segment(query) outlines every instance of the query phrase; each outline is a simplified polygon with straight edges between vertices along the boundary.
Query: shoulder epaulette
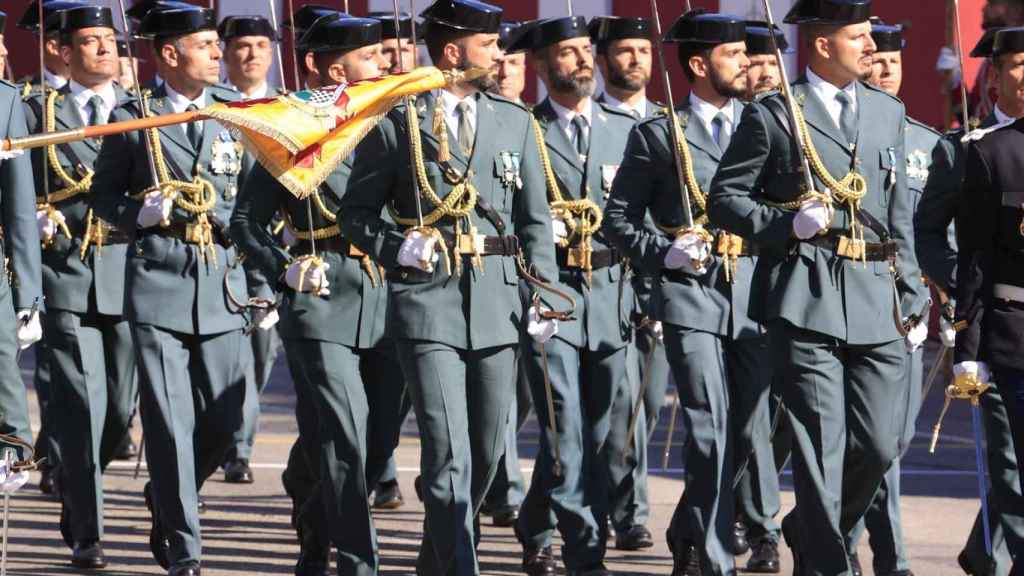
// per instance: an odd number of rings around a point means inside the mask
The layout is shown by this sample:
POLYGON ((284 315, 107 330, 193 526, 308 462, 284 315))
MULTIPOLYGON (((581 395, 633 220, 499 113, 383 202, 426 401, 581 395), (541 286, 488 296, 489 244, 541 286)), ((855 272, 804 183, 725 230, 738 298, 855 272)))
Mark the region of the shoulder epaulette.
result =
POLYGON ((631 122, 635 122, 634 117, 629 113, 620 109, 612 107, 607 104, 603 102, 599 102, 595 101, 595 102, 604 112, 625 118, 631 121, 631 122))
POLYGON ((864 88, 880 95, 883 95, 902 105, 904 105, 903 101, 898 97, 891 94, 874 85, 864 81, 860 81, 860 83, 864 88))
POLYGON ((208 87, 212 96, 218 100, 228 102, 240 99, 241 95, 236 91, 229 87, 219 84, 215 84, 208 87))
POLYGON ((484 95, 493 101, 514 106, 523 110, 529 113, 533 113, 531 107, 522 102, 518 102, 490 92, 485 92, 484 95))
POLYGON ((761 93, 755 96, 752 102, 758 103, 766 99, 771 98, 775 96, 781 96, 781 92, 778 90, 771 90, 766 92, 761 93))
POLYGON ((937 136, 942 136, 942 134, 931 126, 921 122, 908 116, 906 118, 909 125, 913 125, 920 128, 924 129, 929 132, 937 136))
POLYGON ((980 141, 988 135, 1013 125, 1018 121, 1015 119, 1009 119, 986 128, 979 128, 972 131, 962 138, 962 142, 966 143, 971 142, 980 141))

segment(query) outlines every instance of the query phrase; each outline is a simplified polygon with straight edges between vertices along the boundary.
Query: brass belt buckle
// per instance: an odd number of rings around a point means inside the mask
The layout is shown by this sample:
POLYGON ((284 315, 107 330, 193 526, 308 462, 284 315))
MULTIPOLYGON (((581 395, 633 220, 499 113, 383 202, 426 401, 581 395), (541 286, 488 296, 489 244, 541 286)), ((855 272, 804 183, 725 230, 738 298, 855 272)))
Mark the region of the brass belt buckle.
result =
POLYGON ((478 234, 459 234, 457 239, 458 251, 463 254, 485 255, 485 236, 478 234))
POLYGON ((566 263, 568 267, 574 268, 585 269, 589 270, 592 265, 592 251, 589 247, 577 245, 572 247, 567 248, 567 254, 566 263))
POLYGON ((864 241, 851 238, 844 236, 839 236, 836 251, 838 255, 853 260, 864 260, 866 253, 866 247, 864 241))
POLYGON ((209 224, 199 223, 187 223, 185 231, 185 242, 200 245, 205 245, 212 244, 212 228, 209 224))

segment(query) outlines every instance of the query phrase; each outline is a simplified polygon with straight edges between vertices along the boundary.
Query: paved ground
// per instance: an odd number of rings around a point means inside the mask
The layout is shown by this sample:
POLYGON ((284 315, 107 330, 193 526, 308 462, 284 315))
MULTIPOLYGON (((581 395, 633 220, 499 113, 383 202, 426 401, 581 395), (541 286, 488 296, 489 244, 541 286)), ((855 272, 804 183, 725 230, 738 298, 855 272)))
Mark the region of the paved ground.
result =
MULTIPOLYGON (((289 503, 278 480, 296 429, 292 414, 293 392, 283 361, 279 361, 272 381, 263 398, 264 415, 255 460, 256 484, 244 487, 225 484, 218 474, 202 490, 210 509, 202 518, 205 545, 203 570, 205 575, 290 574, 298 551, 288 521, 289 503)), ((905 460, 903 510, 907 543, 914 570, 920 576, 959 575, 955 560, 978 506, 968 405, 956 403, 948 415, 937 454, 928 454, 927 445, 934 420, 942 404, 938 386, 927 400, 918 423, 918 437, 905 460)), ((146 540, 149 524, 141 493, 147 475, 144 467, 140 479, 132 479, 131 463, 116 463, 106 476, 106 549, 111 565, 104 573, 114 575, 162 574, 149 555, 146 540)), ((68 553, 58 534, 59 505, 36 490, 35 479, 12 499, 8 574, 14 575, 75 574, 67 563, 68 553)), ((384 575, 413 574, 423 514, 411 487, 418 468, 418 440, 414 421, 408 422, 398 454, 402 489, 408 499, 405 508, 377 515, 384 575)), ((672 564, 662 536, 682 487, 679 470, 653 471, 651 480, 652 514, 651 528, 659 542, 654 549, 640 553, 609 552, 610 568, 629 575, 670 574, 672 564)), ((495 529, 486 524, 480 551, 484 574, 517 574, 520 553, 510 529, 495 529)), ((521 438, 524 469, 530 469, 536 444, 536 422, 531 420, 521 438)), ((668 418, 667 409, 650 451, 652 462, 660 465, 668 418)), ((785 512, 794 504, 788 473, 782 507, 785 512)), ((870 551, 864 542, 859 552, 866 567, 870 567, 870 551)), ((789 554, 784 550, 784 574, 791 571, 789 554)), ((26 381, 30 381, 30 358, 26 358, 26 381)), ((679 467, 678 453, 670 466, 679 467)))

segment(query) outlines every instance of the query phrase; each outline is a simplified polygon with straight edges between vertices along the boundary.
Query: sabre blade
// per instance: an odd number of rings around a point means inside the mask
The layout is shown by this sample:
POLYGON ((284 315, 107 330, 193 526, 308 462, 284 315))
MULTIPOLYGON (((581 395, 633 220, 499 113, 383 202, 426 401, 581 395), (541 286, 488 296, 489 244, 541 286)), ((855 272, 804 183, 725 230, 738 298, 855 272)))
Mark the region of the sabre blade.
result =
MULTIPOLYGON (((424 228, 424 221, 421 196, 416 170, 416 161, 413 155, 415 154, 411 135, 410 136, 409 143, 411 179, 417 220, 417 228, 424 228)), ((393 0, 394 20, 397 48, 396 53, 399 69, 401 73, 407 72, 402 58, 400 26, 401 19, 398 0, 393 0)), ((416 26, 415 19, 416 14, 414 0, 409 0, 411 17, 413 20, 411 24, 411 37, 413 52, 413 68, 417 66, 416 26)), ((411 95, 406 100, 406 114, 408 122, 411 128, 417 125, 416 119, 415 100, 411 95)))
POLYGON ((992 556, 991 528, 987 495, 987 471, 982 446, 982 434, 980 418, 980 405, 975 401, 971 400, 972 426, 975 438, 975 445, 976 467, 979 495, 981 501, 983 532, 986 552, 988 557, 992 556))
MULTIPOLYGON (((133 94, 137 101, 142 119, 149 119, 148 107, 144 105, 141 88, 135 66, 135 60, 126 12, 124 0, 118 0, 121 21, 126 38, 126 48, 128 53, 130 65, 129 67, 133 85, 133 94)), ((156 187, 159 183, 150 131, 143 131, 143 139, 145 144, 150 171, 152 185, 156 187)), ((44 175, 48 171, 44 170, 44 175)))
MULTIPOLYGON (((284 63, 281 44, 276 38, 274 40, 275 48, 278 65, 279 79, 282 91, 287 91, 284 68, 284 63)), ((271 18, 271 23, 276 35, 276 31, 278 30, 278 19, 276 9, 276 0, 268 0, 271 18)))
MULTIPOLYGON (((7 576, 7 571, 8 541, 9 529, 10 495, 6 490, 3 497, 2 526, 2 543, 0 543, 0 576, 7 576)), ((8 474, 13 473, 13 467, 15 459, 15 454, 14 450, 10 448, 5 448, 3 455, 3 459, 6 464, 8 474)))
POLYGON ((953 0, 954 22, 956 33, 955 38, 957 55, 961 73, 960 89, 962 110, 962 121, 965 134, 970 130, 967 88, 963 76, 964 70, 963 46, 959 10, 959 0, 953 0))
POLYGON ((690 193, 686 183, 684 164, 679 152, 680 145, 678 123, 670 76, 665 58, 661 24, 657 0, 650 0, 655 45, 658 55, 659 63, 666 96, 669 125, 669 132, 672 145, 673 156, 679 187, 685 224, 686 228, 693 228, 694 224, 692 209, 690 202, 690 193))

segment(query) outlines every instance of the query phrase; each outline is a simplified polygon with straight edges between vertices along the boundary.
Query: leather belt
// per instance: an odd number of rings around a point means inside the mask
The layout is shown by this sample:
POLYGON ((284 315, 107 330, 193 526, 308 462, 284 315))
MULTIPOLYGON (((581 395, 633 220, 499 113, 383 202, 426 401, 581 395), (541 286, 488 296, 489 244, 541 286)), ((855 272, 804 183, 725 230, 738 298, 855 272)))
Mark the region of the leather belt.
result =
POLYGON ((454 234, 442 233, 445 242, 449 249, 454 251, 456 247, 461 255, 466 256, 477 254, 481 256, 516 256, 519 252, 518 237, 509 235, 503 236, 494 236, 475 234, 454 234))
MULTIPOLYGON (((363 258, 366 254, 344 237, 338 236, 334 236, 317 240, 316 239, 315 244, 317 251, 330 252, 334 252, 352 258, 359 259, 363 258)), ((298 242, 292 250, 293 254, 300 256, 307 255, 312 253, 312 242, 305 240, 298 242)))
POLYGON ((1024 287, 998 283, 993 285, 993 297, 998 299, 1020 303, 1024 303, 1024 287))
POLYGON ((143 234, 152 234, 180 240, 186 243, 199 245, 216 244, 228 248, 231 244, 215 226, 206 227, 193 223, 185 223, 177 222, 165 227, 159 225, 147 228, 142 231, 143 234))
POLYGON ((870 242, 860 243, 847 236, 835 234, 831 234, 824 236, 819 236, 803 241, 805 242, 833 252, 836 256, 852 260, 858 260, 878 262, 895 260, 898 252, 898 248, 895 242, 874 243, 870 242))
POLYGON ((556 250, 557 262, 560 268, 581 269, 586 269, 587 259, 589 255, 590 270, 597 270, 607 268, 615 265, 621 262, 621 256, 617 250, 611 249, 591 250, 588 255, 585 247, 575 246, 574 247, 562 248, 560 247, 556 250))

